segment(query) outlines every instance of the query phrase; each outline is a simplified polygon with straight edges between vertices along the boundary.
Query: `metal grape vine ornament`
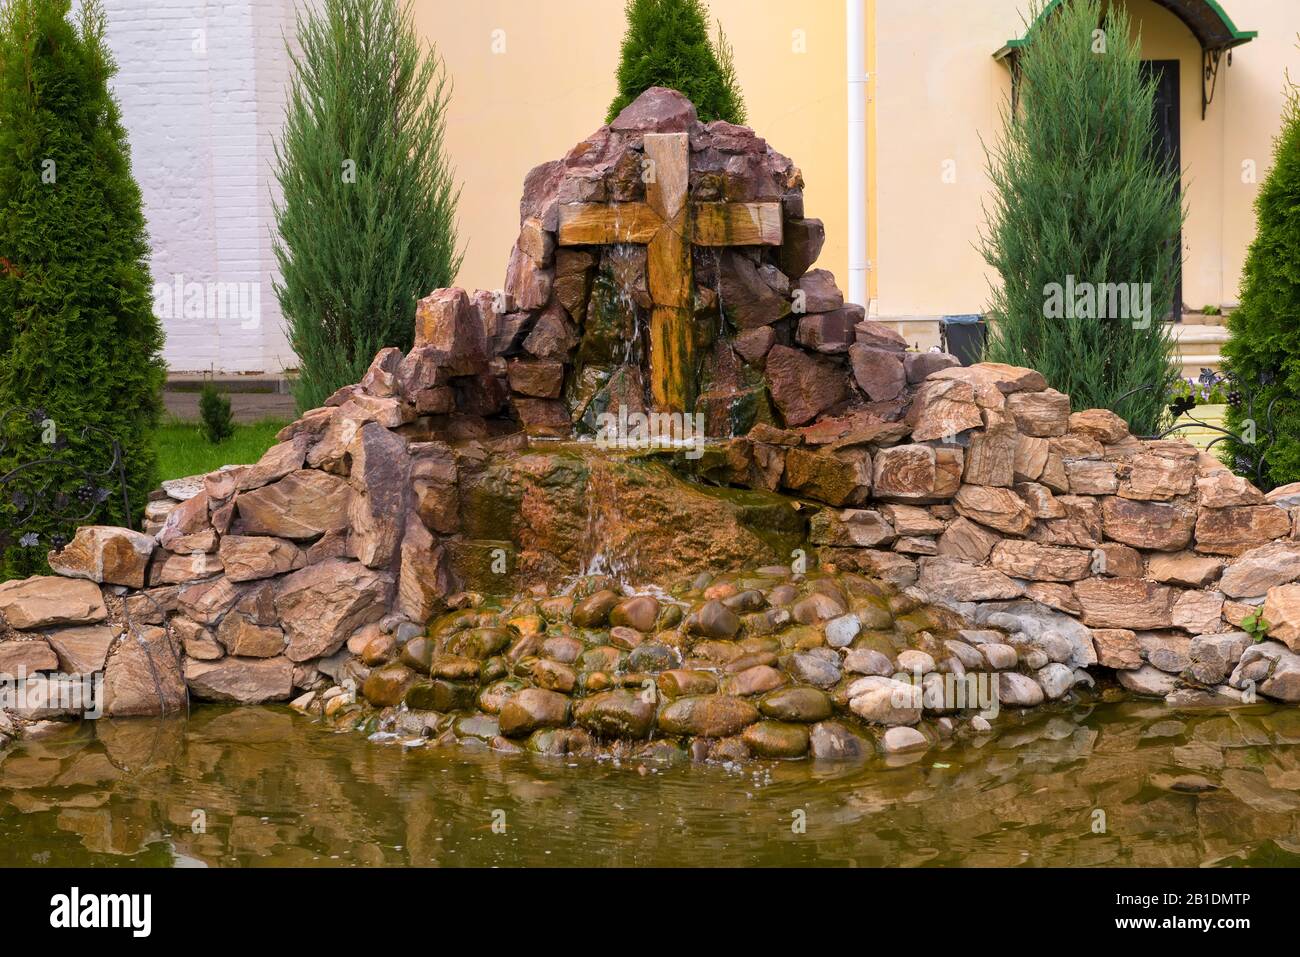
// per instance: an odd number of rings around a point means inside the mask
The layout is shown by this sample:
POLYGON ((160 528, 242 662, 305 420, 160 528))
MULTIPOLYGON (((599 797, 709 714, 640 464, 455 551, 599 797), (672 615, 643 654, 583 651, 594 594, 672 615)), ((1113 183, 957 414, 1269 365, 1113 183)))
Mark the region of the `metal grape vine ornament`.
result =
POLYGON ((121 446, 116 438, 97 426, 85 426, 69 431, 58 428, 43 409, 12 408, 0 412, 0 470, 0 523, 0 547, 59 549, 67 542, 77 526, 91 522, 115 493, 121 495, 124 521, 129 528, 131 511, 121 446))

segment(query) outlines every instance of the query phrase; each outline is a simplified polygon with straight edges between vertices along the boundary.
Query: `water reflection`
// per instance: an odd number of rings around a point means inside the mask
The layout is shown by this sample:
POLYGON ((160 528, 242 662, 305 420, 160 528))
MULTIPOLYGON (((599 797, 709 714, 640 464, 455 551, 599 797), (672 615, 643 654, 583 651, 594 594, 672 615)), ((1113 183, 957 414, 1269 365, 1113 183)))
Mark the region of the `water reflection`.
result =
POLYGON ((200 709, 187 719, 99 722, 23 743, 0 755, 0 865, 348 866, 365 865, 765 865, 792 864, 924 865, 1181 865, 1300 864, 1300 711, 1260 706, 1228 712, 1175 712, 1164 705, 1127 703, 1003 722, 998 738, 859 767, 773 762, 730 769, 713 766, 650 767, 371 744, 357 735, 332 733, 282 708, 200 709))

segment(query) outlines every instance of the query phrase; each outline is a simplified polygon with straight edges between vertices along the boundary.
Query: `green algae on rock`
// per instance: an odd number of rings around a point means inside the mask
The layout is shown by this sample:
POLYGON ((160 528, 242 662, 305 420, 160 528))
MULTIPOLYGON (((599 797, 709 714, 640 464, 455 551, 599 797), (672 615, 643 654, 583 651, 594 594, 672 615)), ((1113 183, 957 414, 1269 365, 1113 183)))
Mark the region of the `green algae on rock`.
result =
POLYGON ((573 580, 560 597, 539 586, 509 598, 469 594, 452 598, 461 607, 433 621, 425 634, 370 646, 381 660, 342 662, 338 685, 301 696, 293 706, 336 727, 383 731, 510 752, 521 748, 543 754, 597 757, 624 754, 675 761, 688 754, 706 760, 778 759, 865 760, 873 754, 903 752, 983 731, 1022 684, 1041 700, 1076 701, 1091 697, 1090 680, 1059 663, 1046 681, 1037 654, 1070 655, 1069 642, 1034 641, 991 628, 977 633, 951 610, 919 604, 917 596, 850 573, 797 573, 778 565, 716 575, 694 575, 666 589, 630 589, 600 575, 573 580), (361 688, 361 706, 329 714, 329 703, 361 688), (475 635, 492 635, 491 654, 463 655, 475 635), (452 661, 457 681, 418 679, 452 661), (845 642, 843 620, 859 616, 874 627, 853 630, 845 642))

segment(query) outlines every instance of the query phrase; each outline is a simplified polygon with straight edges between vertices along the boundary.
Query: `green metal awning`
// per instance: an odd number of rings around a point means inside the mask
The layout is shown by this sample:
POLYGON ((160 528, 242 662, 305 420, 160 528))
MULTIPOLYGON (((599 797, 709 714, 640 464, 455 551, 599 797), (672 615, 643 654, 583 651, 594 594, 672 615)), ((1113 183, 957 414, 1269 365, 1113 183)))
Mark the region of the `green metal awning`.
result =
MULTIPOLYGON (((1151 0, 1157 5, 1170 11, 1189 28, 1204 51, 1223 51, 1245 43, 1257 37, 1257 31, 1245 31, 1239 30, 1217 0, 1151 0)), ((1064 0, 1051 0, 1023 37, 1010 39, 993 55, 999 60, 1014 56, 1015 52, 1027 44, 1033 27, 1052 14, 1064 0)))
MULTIPOLYGON (((1257 37, 1257 31, 1239 30, 1217 0, 1151 0, 1155 4, 1170 11, 1193 33, 1202 49, 1203 59, 1202 96, 1202 119, 1213 97, 1220 60, 1224 53, 1257 37)), ((1007 62, 1015 74, 1015 62, 1018 51, 1027 45, 1036 27, 1066 0, 1051 0, 1023 37, 1010 39, 994 54, 995 59, 1007 62)))

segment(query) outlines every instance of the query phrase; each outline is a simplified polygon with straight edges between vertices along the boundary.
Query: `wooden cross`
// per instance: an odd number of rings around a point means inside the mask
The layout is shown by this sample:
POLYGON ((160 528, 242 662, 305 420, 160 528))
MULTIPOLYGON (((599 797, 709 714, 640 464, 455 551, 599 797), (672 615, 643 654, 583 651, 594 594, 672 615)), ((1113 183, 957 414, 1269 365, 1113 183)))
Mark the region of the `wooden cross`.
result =
POLYGON ((645 202, 603 204, 585 203, 563 204, 559 209, 558 244, 565 245, 644 244, 648 246, 647 279, 653 307, 650 328, 651 391, 653 407, 658 411, 685 412, 693 411, 694 354, 691 244, 717 247, 747 245, 780 245, 782 241, 781 203, 688 202, 689 138, 687 133, 646 133, 643 145, 649 172, 645 202))

